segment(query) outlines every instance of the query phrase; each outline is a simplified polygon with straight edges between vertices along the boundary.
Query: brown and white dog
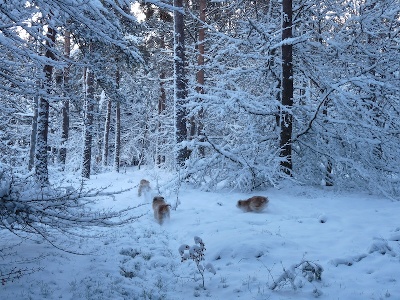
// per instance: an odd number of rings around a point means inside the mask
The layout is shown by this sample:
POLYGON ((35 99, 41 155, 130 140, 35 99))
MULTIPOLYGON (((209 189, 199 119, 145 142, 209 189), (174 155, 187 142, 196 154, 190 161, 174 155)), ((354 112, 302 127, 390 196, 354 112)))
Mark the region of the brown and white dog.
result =
POLYGON ((237 207, 241 209, 246 212, 261 212, 267 205, 269 201, 267 197, 259 196, 254 196, 246 200, 239 200, 237 203, 237 207))
POLYGON ((138 196, 141 197, 141 196, 144 191, 145 193, 150 191, 151 190, 150 183, 148 180, 144 179, 143 178, 140 182, 138 190, 138 196))
POLYGON ((153 200, 152 207, 154 211, 154 217, 159 224, 163 224, 165 220, 170 218, 170 204, 167 204, 162 196, 157 196, 153 198, 153 200))

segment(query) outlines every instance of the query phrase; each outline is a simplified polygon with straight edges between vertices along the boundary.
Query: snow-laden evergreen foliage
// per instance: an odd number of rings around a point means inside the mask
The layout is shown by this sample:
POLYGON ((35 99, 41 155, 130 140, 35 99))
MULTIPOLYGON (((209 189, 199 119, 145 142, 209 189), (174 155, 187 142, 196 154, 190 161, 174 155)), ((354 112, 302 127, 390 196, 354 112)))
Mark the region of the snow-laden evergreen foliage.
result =
MULTIPOLYGON (((364 188, 391 196, 399 195, 398 182, 400 172, 398 160, 398 94, 400 85, 399 18, 399 1, 368 1, 364 3, 349 1, 335 1, 328 3, 316 3, 308 1, 294 1, 294 38, 289 41, 294 47, 293 61, 295 90, 294 105, 291 111, 294 118, 293 149, 293 177, 304 183, 364 188)), ((228 15, 226 24, 210 27, 208 32, 205 95, 192 94, 190 108, 193 113, 203 110, 204 132, 192 145, 204 154, 189 161, 188 171, 194 179, 209 187, 228 180, 229 185, 246 189, 254 189, 263 184, 274 183, 281 175, 279 163, 279 115, 283 108, 279 102, 280 94, 280 5, 272 0, 267 4, 257 6, 265 13, 257 14, 252 7, 240 6, 240 12, 232 2, 222 10, 228 15)))
POLYGON ((398 182, 400 172, 398 161, 398 116, 400 80, 398 70, 400 66, 400 58, 398 34, 399 30, 399 10, 394 1, 372 1, 352 6, 343 1, 334 6, 312 5, 301 14, 303 21, 307 17, 309 22, 299 22, 297 32, 307 32, 308 40, 295 46, 298 54, 297 71, 298 99, 295 144, 297 148, 295 153, 296 171, 298 177, 310 183, 328 182, 341 187, 359 187, 390 195, 399 195, 398 182))
MULTIPOLYGON (((337 0, 328 3, 303 0, 293 0, 293 38, 281 41, 282 1, 273 0, 258 3, 238 1, 208 3, 205 24, 199 21, 199 8, 195 2, 185 8, 186 71, 188 87, 186 103, 188 137, 180 146, 187 146, 191 153, 184 169, 178 170, 180 180, 188 180, 206 189, 224 186, 244 190, 250 190, 279 184, 280 179, 287 176, 281 169, 282 160, 280 145, 281 115, 287 108, 281 105, 281 48, 284 43, 293 44, 294 104, 289 110, 293 118, 292 155, 292 178, 305 184, 333 185, 338 188, 360 188, 394 197, 399 197, 399 153, 398 149, 400 66, 400 4, 398 0, 377 0, 359 1, 337 0), (206 28, 204 64, 198 65, 198 32, 201 25, 206 28), (199 70, 205 71, 205 86, 199 86, 196 75, 199 70)), ((41 145, 47 151, 48 167, 77 173, 82 163, 85 86, 85 67, 94 70, 94 122, 92 127, 91 172, 100 172, 111 166, 117 151, 115 147, 115 104, 119 102, 121 110, 121 140, 119 160, 121 165, 156 165, 175 172, 176 144, 175 112, 173 90, 173 11, 170 5, 154 0, 140 6, 144 14, 144 21, 139 24, 130 9, 134 1, 82 1, 78 0, 28 1, 22 7, 19 1, 12 0, 0 5, 1 17, 0 54, 5 58, 0 65, 0 86, 1 92, 0 123, 2 163, 19 170, 31 169, 34 146, 39 145, 34 128, 37 99, 42 99, 50 103, 47 145, 41 145), (66 147, 66 166, 60 164, 62 105, 65 100, 69 101, 70 132, 66 147), (107 108, 101 101, 111 101, 110 125, 107 164, 104 160, 104 132, 107 108), (70 31, 72 39, 71 56, 66 60, 63 51, 63 36, 70 31), (50 48, 48 41, 46 23, 56 29, 56 44, 50 48), (52 80, 45 84, 45 65, 53 66, 52 80), (64 71, 67 65, 69 80, 65 85, 64 71), (56 59, 44 56, 47 50, 51 50, 56 59)))

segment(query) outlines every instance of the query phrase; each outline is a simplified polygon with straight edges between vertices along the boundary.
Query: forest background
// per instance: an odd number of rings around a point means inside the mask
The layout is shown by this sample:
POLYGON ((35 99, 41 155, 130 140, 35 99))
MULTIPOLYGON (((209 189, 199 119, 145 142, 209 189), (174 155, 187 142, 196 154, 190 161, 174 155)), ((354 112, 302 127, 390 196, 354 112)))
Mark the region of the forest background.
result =
POLYGON ((121 167, 144 164, 177 172, 178 177, 205 189, 213 189, 219 183, 240 190, 249 190, 278 185, 281 179, 289 177, 303 184, 335 185, 339 188, 356 188, 395 197, 399 195, 399 158, 400 6, 398 0, 278 1, 147 1, 143 2, 103 0, 12 1, 1 2, 0 76, 1 102, 1 177, 33 177, 42 187, 50 184, 49 173, 77 172, 84 178, 111 167, 118 171, 121 167))

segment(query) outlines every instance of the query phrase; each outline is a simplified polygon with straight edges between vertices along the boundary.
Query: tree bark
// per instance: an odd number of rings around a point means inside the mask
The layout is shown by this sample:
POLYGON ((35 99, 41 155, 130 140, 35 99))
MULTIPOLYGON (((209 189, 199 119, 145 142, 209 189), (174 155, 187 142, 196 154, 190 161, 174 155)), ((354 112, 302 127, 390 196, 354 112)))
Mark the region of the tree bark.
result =
MULTIPOLYGON (((86 87, 85 104, 84 129, 84 146, 83 153, 82 176, 84 178, 90 178, 91 171, 92 141, 93 132, 94 106, 94 73, 90 68, 86 68, 86 87)), ((91 44, 89 47, 89 52, 91 52, 91 44)))
MULTIPOLYGON (((69 99, 64 99, 62 105, 62 127, 61 142, 61 146, 59 152, 59 160, 61 164, 62 169, 65 170, 66 157, 67 153, 66 144, 68 140, 69 134, 69 99)), ((71 40, 70 33, 66 30, 64 38, 64 54, 66 59, 69 60, 70 56, 71 40)), ((63 76, 64 92, 64 96, 65 98, 69 97, 69 90, 68 86, 69 82, 69 65, 64 70, 63 76)))
POLYGON ((204 91, 203 86, 204 88, 205 78, 204 63, 205 47, 204 42, 205 44, 205 29, 204 25, 206 21, 206 0, 200 0, 199 7, 199 18, 201 23, 200 24, 198 31, 198 55, 197 60, 199 69, 196 75, 198 87, 197 85, 197 91, 202 94, 204 91))
POLYGON ((293 69, 292 54, 293 48, 291 43, 288 39, 292 38, 292 0, 283 0, 282 3, 282 59, 282 79, 281 110, 280 125, 281 129, 280 136, 280 148, 281 146, 280 156, 286 159, 281 164, 283 171, 287 174, 291 175, 292 167, 292 128, 293 118, 291 109, 293 105, 293 69))
POLYGON ((35 161, 35 155, 36 143, 38 119, 38 102, 39 98, 38 95, 35 95, 33 101, 33 110, 34 114, 32 119, 30 143, 30 153, 29 157, 28 170, 30 171, 33 169, 35 161))
POLYGON ((176 127, 176 141, 178 146, 177 157, 177 163, 179 166, 183 166, 189 155, 187 147, 184 147, 180 144, 187 139, 187 116, 185 106, 187 95, 187 85, 185 75, 185 63, 184 30, 183 0, 174 0, 174 6, 176 9, 174 12, 174 92, 176 127))
POLYGON ((107 102, 107 108, 105 124, 104 131, 104 140, 103 147, 102 160, 103 166, 107 166, 108 164, 108 159, 109 135, 110 131, 111 115, 112 103, 111 99, 108 99, 107 102))
MULTIPOLYGON (((204 58, 205 52, 205 27, 204 25, 206 21, 206 0, 199 0, 199 17, 200 21, 198 41, 198 67, 199 69, 196 75, 197 83, 197 92, 200 94, 204 94, 205 74, 204 66, 205 62, 204 58)), ((202 132, 203 128, 203 116, 204 112, 202 107, 198 113, 197 120, 196 133, 198 137, 201 137, 202 132)), ((204 156, 204 149, 202 146, 199 151, 202 156, 204 156)), ((203 142, 205 139, 201 138, 200 142, 203 142)), ((202 99, 199 100, 202 102, 202 99)))
MULTIPOLYGON (((159 116, 157 126, 158 132, 162 131, 161 130, 161 123, 160 118, 166 107, 166 93, 164 85, 165 85, 166 74, 164 70, 162 69, 159 76, 160 80, 160 95, 158 103, 158 114, 159 116)), ((165 155, 161 154, 159 154, 160 144, 164 142, 162 139, 161 142, 159 136, 157 139, 157 164, 161 164, 165 162, 165 155)), ((160 47, 161 49, 165 49, 165 43, 164 36, 162 36, 160 40, 160 47)))
MULTIPOLYGON (((120 103, 119 99, 117 99, 116 104, 116 114, 115 135, 115 151, 114 168, 116 172, 119 172, 120 168, 120 159, 121 139, 121 118, 120 107, 120 103)), ((120 73, 118 69, 116 72, 116 84, 117 90, 119 89, 120 81, 120 73)))
MULTIPOLYGON (((50 64, 46 64, 43 69, 45 76, 44 89, 46 92, 47 99, 42 96, 39 97, 38 108, 37 131, 35 153, 35 176, 37 181, 41 186, 45 186, 49 184, 48 169, 48 157, 47 153, 48 143, 48 134, 49 112, 49 100, 51 93, 53 66, 50 64)), ((54 60, 55 56, 53 50, 55 41, 56 33, 55 29, 48 25, 47 34, 45 57, 54 60)))

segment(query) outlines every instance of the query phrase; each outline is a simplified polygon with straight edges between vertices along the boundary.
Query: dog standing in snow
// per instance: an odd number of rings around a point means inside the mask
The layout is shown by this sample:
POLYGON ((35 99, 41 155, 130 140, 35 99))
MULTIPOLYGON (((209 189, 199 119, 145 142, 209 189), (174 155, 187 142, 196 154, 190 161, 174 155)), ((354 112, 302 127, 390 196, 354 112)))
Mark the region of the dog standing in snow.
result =
POLYGON ((142 193, 146 193, 150 191, 151 190, 150 183, 148 180, 144 179, 143 178, 140 182, 138 190, 138 196, 141 197, 142 193))
POLYGON ((162 196, 157 196, 153 198, 153 200, 152 207, 154 211, 154 217, 159 224, 161 225, 163 224, 165 220, 170 218, 170 204, 167 204, 162 196))
POLYGON ((246 200, 239 200, 237 203, 237 207, 241 209, 246 212, 261 212, 267 205, 269 201, 267 197, 259 196, 254 196, 246 200))

